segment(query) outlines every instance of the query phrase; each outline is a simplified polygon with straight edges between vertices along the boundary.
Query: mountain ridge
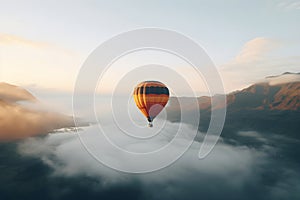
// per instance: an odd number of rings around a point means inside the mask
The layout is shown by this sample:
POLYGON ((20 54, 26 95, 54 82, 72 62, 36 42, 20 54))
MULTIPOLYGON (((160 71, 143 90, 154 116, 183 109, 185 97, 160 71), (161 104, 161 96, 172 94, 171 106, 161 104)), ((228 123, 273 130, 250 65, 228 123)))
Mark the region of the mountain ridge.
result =
MULTIPOLYGON (((220 95, 216 95, 212 97, 207 96, 198 97, 198 108, 193 107, 191 102, 195 99, 191 97, 171 97, 170 102, 167 107, 167 119, 172 122, 179 122, 181 119, 181 109, 190 112, 200 112, 199 130, 205 132, 209 126, 211 115, 211 110, 214 109, 226 109, 226 118, 223 131, 223 136, 234 137, 234 132, 240 130, 246 130, 244 131, 255 130, 288 135, 300 139, 300 135, 296 134, 300 131, 300 82, 290 82, 277 85, 270 85, 267 83, 257 83, 241 90, 230 93, 226 95, 227 102, 225 106, 223 101, 218 101, 220 95), (213 97, 216 103, 213 108, 212 108, 211 103, 213 97), (179 102, 183 103, 180 106, 179 102)), ((185 123, 189 123, 187 120, 185 123)))
POLYGON ((0 100, 1 100, 9 102, 14 102, 23 101, 36 102, 37 100, 31 93, 24 89, 20 87, 4 82, 0 82, 0 100))

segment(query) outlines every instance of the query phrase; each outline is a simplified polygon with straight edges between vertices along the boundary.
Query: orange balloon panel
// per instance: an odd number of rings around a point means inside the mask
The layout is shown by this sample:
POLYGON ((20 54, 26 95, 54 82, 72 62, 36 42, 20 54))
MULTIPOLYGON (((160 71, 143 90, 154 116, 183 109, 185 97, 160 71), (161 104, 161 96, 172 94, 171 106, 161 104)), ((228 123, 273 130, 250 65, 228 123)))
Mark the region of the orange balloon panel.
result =
POLYGON ((169 91, 167 87, 162 83, 157 81, 146 81, 137 85, 134 91, 134 99, 137 106, 144 115, 147 118, 149 122, 152 122, 155 117, 159 114, 167 103, 169 99, 169 91))

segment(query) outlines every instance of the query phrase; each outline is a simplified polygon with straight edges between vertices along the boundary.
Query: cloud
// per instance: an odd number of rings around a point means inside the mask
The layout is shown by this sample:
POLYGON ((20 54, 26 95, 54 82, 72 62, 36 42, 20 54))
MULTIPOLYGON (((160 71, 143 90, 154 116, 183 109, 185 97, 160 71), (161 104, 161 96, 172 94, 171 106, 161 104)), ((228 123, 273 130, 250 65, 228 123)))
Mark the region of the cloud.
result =
POLYGON ((1 57, 1 69, 2 81, 3 81, 19 85, 27 85, 38 84, 39 87, 48 88, 56 88, 62 90, 69 90, 73 89, 73 84, 75 81, 76 75, 82 61, 82 57, 78 53, 53 43, 35 41, 18 36, 7 34, 0 34, 0 50, 2 54, 1 57))
POLYGON ((43 48, 51 46, 47 43, 43 42, 38 42, 27 39, 19 36, 8 34, 0 33, 0 45, 18 45, 31 47, 38 48, 43 48))
POLYGON ((241 51, 229 64, 246 64, 251 63, 262 60, 263 59, 270 54, 271 51, 276 49, 279 45, 278 41, 266 38, 259 37, 251 40, 246 43, 243 47, 241 51))
MULTIPOLYGON (((68 177, 84 175, 95 177, 108 187, 112 187, 116 184, 131 184, 134 180, 140 182, 146 193, 154 195, 154 199, 163 198, 169 199, 173 197, 180 199, 185 196, 197 199, 195 195, 204 195, 197 192, 201 191, 205 193, 210 193, 205 190, 212 186, 205 184, 212 180, 215 188, 225 184, 227 189, 239 191, 253 178, 253 172, 258 169, 264 160, 265 154, 245 147, 234 147, 221 142, 217 145, 211 154, 203 160, 199 160, 197 156, 201 142, 195 142, 191 147, 186 154, 171 166, 156 172, 136 176, 117 172, 103 165, 92 158, 82 146, 77 135, 66 133, 61 134, 55 134, 49 135, 45 138, 30 138, 20 144, 19 151, 24 155, 42 158, 43 162, 52 168, 55 176, 64 176, 68 177), (160 194, 155 194, 154 191, 159 189, 161 188, 160 194), (238 177, 233 175, 238 173, 238 177), (184 190, 191 187, 188 191, 184 190), (189 191, 194 194, 188 194, 189 191)), ((145 145, 140 145, 136 143, 126 143, 127 147, 131 149, 150 149, 164 142, 162 137, 152 144, 148 143, 142 143, 145 145)), ((96 126, 85 129, 81 134, 90 135, 90 140, 95 140, 98 128, 96 126)), ((107 150, 103 152, 117 162, 121 162, 123 159, 122 154, 114 154, 107 150)), ((132 165, 141 164, 133 162, 132 165)), ((179 144, 176 148, 180 148, 179 144)), ((101 145, 101 140, 98 144, 101 145)), ((226 192, 224 188, 223 192, 226 192)))
POLYGON ((283 0, 281 1, 277 4, 278 9, 279 8, 285 10, 299 10, 300 8, 300 1, 296 0, 283 0))
POLYGON ((278 76, 273 76, 267 77, 264 81, 268 83, 270 84, 268 85, 276 85, 292 82, 300 82, 300 73, 285 73, 287 74, 283 74, 278 76))
POLYGON ((251 138, 254 138, 262 142, 267 142, 268 140, 260 134, 258 132, 254 131, 240 131, 236 134, 239 136, 251 138))
MULTIPOLYGON (((93 185, 88 185, 86 191, 90 193, 96 191, 105 193, 110 188, 115 188, 121 185, 125 195, 131 191, 131 188, 136 188, 137 199, 221 199, 224 197, 234 196, 234 199, 279 199, 285 197, 297 197, 297 192, 299 188, 294 186, 298 182, 296 177, 300 177, 298 172, 293 170, 286 170, 284 179, 279 175, 272 175, 273 172, 282 169, 282 165, 272 160, 270 153, 276 152, 274 147, 266 145, 270 142, 267 138, 263 141, 266 147, 260 150, 244 146, 233 146, 220 141, 209 156, 202 160, 197 159, 200 142, 195 141, 189 150, 178 160, 173 165, 158 171, 150 173, 137 175, 122 173, 111 169, 103 165, 90 156, 88 152, 84 149, 77 135, 69 133, 64 133, 60 134, 51 134, 44 138, 30 138, 20 143, 18 149, 22 156, 29 157, 40 158, 44 164, 48 166, 54 170, 51 177, 66 177, 70 178, 79 177, 89 177, 94 179, 93 183, 97 183, 96 190, 92 189, 93 185), (272 182, 268 183, 268 176, 273 176, 272 182)), ((97 139, 96 135, 98 131, 97 126, 86 128, 82 133, 88 136, 92 140, 97 139)), ((154 144, 146 143, 146 146, 126 142, 126 146, 133 146, 140 149, 148 149, 162 142, 162 137, 154 144)), ((122 162, 123 159, 122 154, 113 154, 107 150, 103 152, 117 162, 122 162)), ((261 134, 253 131, 240 133, 245 137, 261 137, 261 134)), ((188 132, 193 130, 186 129, 188 137, 188 132)), ((133 161, 132 165, 138 164, 133 161)))
POLYGON ((55 129, 74 126, 73 118, 57 113, 41 111, 31 110, 15 104, 5 102, 0 100, 0 141, 3 141, 19 139, 37 135, 45 134, 55 129))
POLYGON ((243 46, 241 50, 235 58, 229 62, 221 66, 220 71, 222 75, 224 82, 225 87, 227 92, 234 90, 240 89, 249 85, 255 83, 264 79, 264 78, 273 74, 280 74, 286 72, 287 70, 297 72, 300 70, 300 56, 281 56, 277 53, 281 51, 284 43, 280 41, 267 38, 259 37, 253 39, 249 41, 243 46))

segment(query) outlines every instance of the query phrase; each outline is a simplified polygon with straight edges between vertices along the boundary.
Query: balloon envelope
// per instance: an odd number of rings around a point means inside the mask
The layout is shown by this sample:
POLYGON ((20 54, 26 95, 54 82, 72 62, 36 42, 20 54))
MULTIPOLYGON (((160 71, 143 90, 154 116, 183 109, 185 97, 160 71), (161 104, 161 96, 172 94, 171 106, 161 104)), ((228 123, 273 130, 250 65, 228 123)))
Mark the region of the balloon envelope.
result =
POLYGON ((162 83, 157 81, 144 81, 136 86, 134 90, 134 99, 136 104, 139 109, 147 119, 149 123, 149 126, 152 127, 152 122, 155 117, 161 112, 167 103, 169 99, 169 91, 167 87, 162 83))

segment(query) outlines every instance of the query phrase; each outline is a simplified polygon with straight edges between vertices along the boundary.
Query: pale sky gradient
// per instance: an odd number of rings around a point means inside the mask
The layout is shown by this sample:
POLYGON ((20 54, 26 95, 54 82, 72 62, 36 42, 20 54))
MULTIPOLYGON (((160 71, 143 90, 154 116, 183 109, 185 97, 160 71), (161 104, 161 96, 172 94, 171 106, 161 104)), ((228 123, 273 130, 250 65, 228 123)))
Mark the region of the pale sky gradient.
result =
POLYGON ((57 1, 37 1, 32 0, 22 1, 12 0, 8 1, 0 0, 0 80, 24 86, 47 88, 66 91, 71 91, 79 69, 81 65, 90 53, 99 45, 106 40, 115 35, 128 30, 145 27, 156 27, 174 30, 186 35, 194 40, 202 46, 217 65, 224 80, 226 91, 230 91, 244 87, 269 75, 276 75, 285 71, 300 72, 300 28, 299 24, 300 18, 300 0, 268 0, 240 1, 236 0, 202 1, 186 1, 182 0, 156 1, 108 1, 92 0, 73 1, 69 0, 57 1))

